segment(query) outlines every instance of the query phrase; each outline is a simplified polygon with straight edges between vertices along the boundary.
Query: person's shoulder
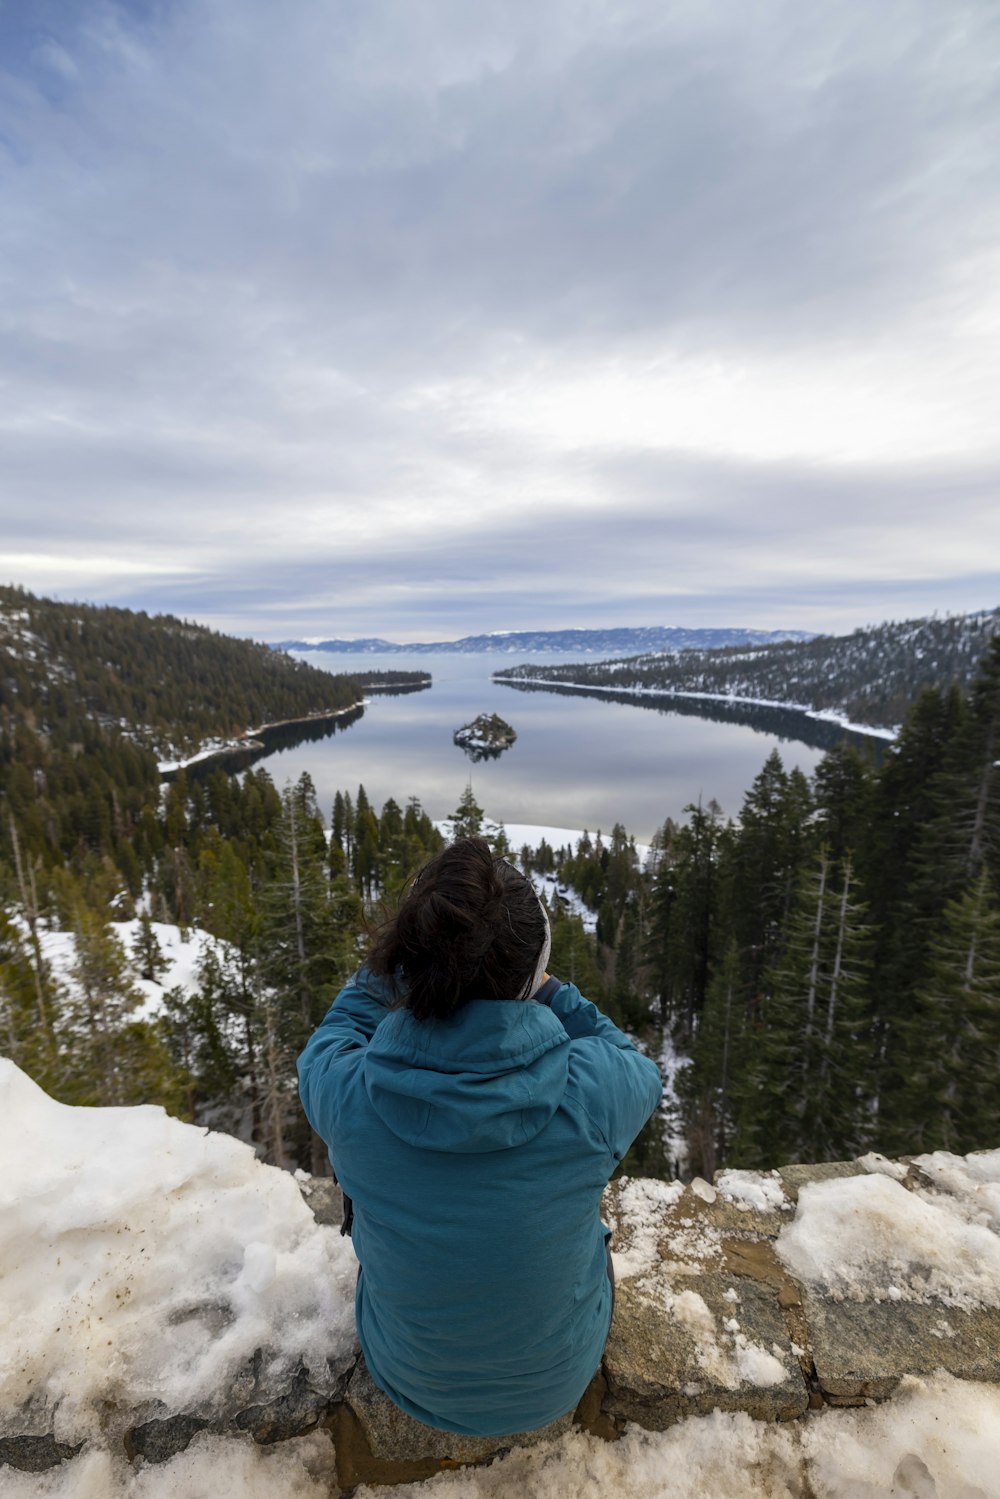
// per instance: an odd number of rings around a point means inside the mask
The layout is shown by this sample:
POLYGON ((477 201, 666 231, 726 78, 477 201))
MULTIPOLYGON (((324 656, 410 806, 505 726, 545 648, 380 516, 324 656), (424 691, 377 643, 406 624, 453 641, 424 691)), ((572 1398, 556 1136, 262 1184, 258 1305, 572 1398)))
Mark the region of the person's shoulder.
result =
POLYGON ((362 964, 347 981, 338 995, 338 1001, 348 1001, 355 998, 373 1000, 387 1008, 394 1006, 399 1003, 402 991, 399 982, 390 976, 374 973, 366 964, 362 964))

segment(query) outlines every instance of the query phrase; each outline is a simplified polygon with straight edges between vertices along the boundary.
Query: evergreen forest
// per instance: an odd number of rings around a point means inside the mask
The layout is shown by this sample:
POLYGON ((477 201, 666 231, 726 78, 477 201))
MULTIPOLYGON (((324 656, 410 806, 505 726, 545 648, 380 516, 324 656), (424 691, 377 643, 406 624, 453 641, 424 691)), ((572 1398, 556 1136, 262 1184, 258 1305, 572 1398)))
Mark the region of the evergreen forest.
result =
POLYGON ((523 665, 496 672, 500 681, 544 683, 546 679, 591 688, 600 685, 614 690, 692 694, 791 705, 840 714, 856 724, 893 729, 901 723, 923 687, 948 688, 954 681, 967 690, 983 653, 1000 627, 1000 609, 973 614, 924 618, 860 628, 845 636, 818 636, 805 640, 784 640, 766 644, 650 653, 609 660, 552 666, 523 665))
MULTIPOLYGON (((673 1119, 658 1116, 623 1164, 632 1173, 665 1174, 845 1158, 871 1149, 893 1154, 996 1146, 1000 1126, 1000 639, 987 646, 970 686, 925 687, 879 766, 845 743, 829 751, 810 780, 771 753, 732 819, 709 800, 662 824, 644 863, 624 827, 582 837, 575 846, 511 849, 467 789, 451 819, 452 836, 487 830, 497 847, 544 883, 553 928, 552 972, 574 981, 656 1056, 668 1046, 681 1055, 673 1119)), ((205 643, 205 683, 225 657, 223 638, 137 619, 138 640, 158 632, 182 644, 173 668, 152 654, 165 687, 161 698, 146 680, 112 713, 101 681, 126 680, 127 620, 113 618, 91 639, 85 610, 65 605, 65 638, 37 630, 25 594, 5 614, 19 644, 4 654, 0 717, 0 1047, 56 1098, 75 1104, 159 1103, 180 1117, 239 1134, 275 1164, 326 1172, 325 1153, 297 1108, 295 1055, 362 957, 373 924, 443 837, 405 786, 376 808, 360 786, 321 808, 308 777, 279 789, 262 767, 234 775, 211 765, 161 783, 153 749, 131 730, 129 711, 178 740, 168 724, 174 683, 205 643), (156 930, 164 923, 200 944, 195 986, 166 988, 150 1009, 134 977, 157 983, 167 967, 156 930), (54 932, 72 944, 69 978, 49 958, 54 932), (115 925, 131 921, 128 951, 115 925)), ((227 698, 227 730, 317 703, 306 674, 285 697, 269 698, 269 664, 299 680, 297 665, 272 652, 239 684, 247 717, 227 698)), ((319 672, 326 693, 357 691, 319 672)))

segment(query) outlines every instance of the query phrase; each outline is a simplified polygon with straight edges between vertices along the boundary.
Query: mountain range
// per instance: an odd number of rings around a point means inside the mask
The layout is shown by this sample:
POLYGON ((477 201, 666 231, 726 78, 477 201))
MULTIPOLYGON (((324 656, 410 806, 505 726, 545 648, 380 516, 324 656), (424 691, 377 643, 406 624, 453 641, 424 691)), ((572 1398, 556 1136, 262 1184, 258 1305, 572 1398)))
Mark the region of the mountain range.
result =
POLYGON ((682 627, 647 626, 600 629, 559 629, 524 631, 502 631, 466 636, 453 640, 401 643, 374 637, 355 639, 296 639, 270 643, 278 650, 318 651, 341 654, 444 653, 473 654, 491 652, 518 654, 545 651, 598 655, 658 652, 674 653, 694 649, 705 650, 736 646, 762 645, 782 641, 804 641, 813 638, 810 632, 790 630, 774 631, 734 628, 689 629, 682 627))

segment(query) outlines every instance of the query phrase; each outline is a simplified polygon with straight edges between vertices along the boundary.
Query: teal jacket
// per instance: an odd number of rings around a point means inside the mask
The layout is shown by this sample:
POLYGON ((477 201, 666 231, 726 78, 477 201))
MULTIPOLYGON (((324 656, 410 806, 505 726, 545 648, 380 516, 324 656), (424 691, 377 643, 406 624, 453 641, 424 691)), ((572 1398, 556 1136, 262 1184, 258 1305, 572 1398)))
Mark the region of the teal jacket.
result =
POLYGON ((446 1020, 417 1020, 405 1009, 389 1007, 385 985, 362 969, 341 992, 299 1059, 300 1091, 306 1115, 327 1145, 337 1178, 354 1203, 353 1240, 361 1268, 356 1293, 357 1333, 371 1376, 399 1407, 434 1427, 474 1435, 508 1434, 541 1426, 575 1408, 600 1362, 612 1311, 599 1202, 606 1182, 661 1097, 659 1068, 570 984, 547 983, 541 1001, 473 1000, 446 1020))

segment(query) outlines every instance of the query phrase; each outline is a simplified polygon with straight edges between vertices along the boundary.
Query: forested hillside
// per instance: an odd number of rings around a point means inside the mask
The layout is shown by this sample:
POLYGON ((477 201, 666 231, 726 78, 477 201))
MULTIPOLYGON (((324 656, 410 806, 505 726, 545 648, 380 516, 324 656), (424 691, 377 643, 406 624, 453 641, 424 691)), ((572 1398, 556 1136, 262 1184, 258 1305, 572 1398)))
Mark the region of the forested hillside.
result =
MULTIPOLYGON (((387 674, 367 672, 358 677, 334 676, 257 644, 232 638, 169 616, 152 616, 120 609, 53 602, 10 587, 0 589, 0 854, 10 854, 11 815, 19 828, 22 844, 34 859, 72 858, 88 848, 108 849, 134 880, 134 864, 143 860, 159 792, 158 757, 196 753, 206 744, 236 740, 264 723, 346 711, 387 674)), ((418 680, 419 673, 394 672, 391 677, 418 680)))
POLYGON ((887 623, 854 631, 847 636, 825 636, 758 646, 648 654, 599 662, 536 666, 528 664, 496 672, 497 680, 567 683, 648 692, 702 693, 837 711, 854 723, 890 729, 900 724, 922 688, 947 689, 954 681, 968 688, 983 652, 1000 627, 999 609, 975 614, 887 623))
POLYGON ((708 1176, 718 1165, 768 1166, 782 1161, 838 1159, 872 1148, 895 1154, 924 1149, 966 1150, 996 1145, 1000 1127, 1000 639, 984 657, 971 692, 924 690, 880 769, 846 745, 826 755, 811 781, 771 753, 734 819, 713 803, 689 807, 685 824, 666 823, 655 839, 653 866, 641 875, 629 859, 623 831, 616 828, 609 845, 552 852, 550 866, 599 912, 598 935, 616 947, 613 991, 638 1019, 652 1006, 691 1060, 679 1085, 692 1164, 708 1176))
POLYGON ((254 642, 236 639, 170 616, 151 616, 123 609, 53 602, 10 587, 0 590, 0 705, 5 714, 24 718, 57 745, 81 741, 88 723, 105 730, 123 730, 138 744, 161 753, 196 751, 206 740, 236 736, 265 721, 298 717, 346 706, 358 700, 355 680, 325 673, 254 642))

